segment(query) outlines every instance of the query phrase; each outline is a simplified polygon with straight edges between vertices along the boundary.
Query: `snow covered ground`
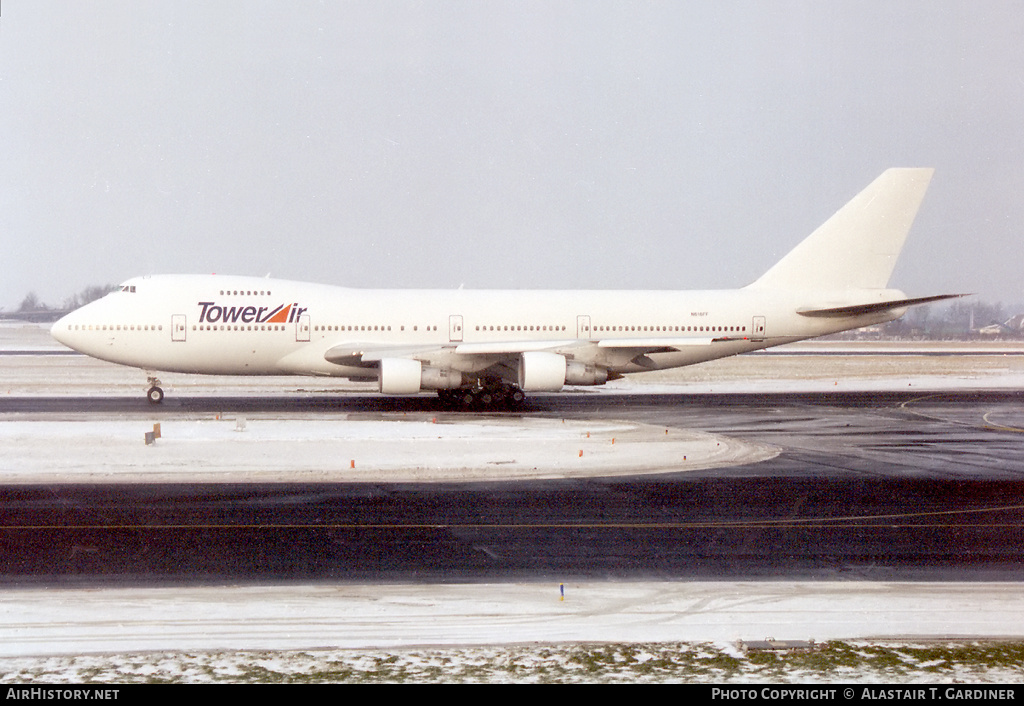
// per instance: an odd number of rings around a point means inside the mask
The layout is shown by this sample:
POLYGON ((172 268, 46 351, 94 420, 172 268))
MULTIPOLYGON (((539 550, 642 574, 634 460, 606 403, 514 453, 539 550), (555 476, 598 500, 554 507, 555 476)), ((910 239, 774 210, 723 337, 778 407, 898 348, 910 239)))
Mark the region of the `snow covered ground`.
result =
MULTIPOLYGON (((949 640, 1024 639, 1024 598, 1015 584, 655 582, 566 584, 564 601, 554 581, 548 584, 400 585, 300 585, 185 587, 153 589, 6 589, 0 593, 0 680, 12 681, 96 678, 101 671, 115 681, 137 674, 195 680, 185 663, 199 653, 225 656, 248 650, 308 650, 289 670, 307 670, 311 659, 339 663, 338 650, 409 650, 416 646, 439 646, 442 664, 464 659, 468 645, 524 646, 574 643, 708 643, 731 655, 737 639, 949 640), (85 654, 96 654, 93 668, 80 672, 85 654), (134 659, 136 672, 117 671, 134 659)), ((775 452, 701 434, 686 434, 612 419, 599 425, 525 419, 517 425, 483 419, 436 422, 430 416, 408 420, 284 419, 177 419, 162 422, 163 437, 150 447, 142 442, 150 423, 87 416, 67 419, 12 417, 0 420, 0 468, 9 482, 54 481, 54 467, 68 480, 125 479, 143 467, 165 480, 179 479, 183 465, 221 479, 251 480, 286 470, 282 460, 296 439, 316 442, 304 456, 291 479, 322 480, 365 471, 395 479, 441 478, 525 474, 541 477, 628 465, 631 471, 657 468, 684 455, 695 464, 733 463, 775 452)), ((677 371, 636 376, 588 393, 870 389, 1024 388, 1024 358, 1010 345, 1004 355, 990 347, 983 354, 871 356, 789 356, 756 354, 677 371)), ((0 395, 143 395, 143 374, 76 356, 9 354, 27 349, 57 351, 41 328, 0 327, 0 395)), ((331 390, 369 391, 370 387, 323 380, 165 377, 167 394, 319 394, 331 390)), ((1021 676, 1011 668, 990 675, 998 681, 1021 676)), ((281 652, 276 664, 287 663, 289 653, 281 652)), ((725 677, 748 679, 742 670, 725 677)))
POLYGON ((0 597, 0 682, 293 681, 665 681, 1018 682, 1024 674, 1021 640, 1024 635, 1024 599, 1015 584, 723 582, 566 583, 563 601, 558 584, 551 584, 226 586, 198 588, 72 590, 47 589, 5 590, 0 597), (811 655, 749 655, 739 648, 740 643, 767 639, 816 641, 811 655))
POLYGON ((352 420, 339 415, 328 418, 278 419, 263 417, 161 421, 159 439, 147 446, 144 434, 153 427, 134 420, 18 421, 0 422, 0 476, 7 483, 72 482, 426 482, 556 478, 651 473, 669 468, 693 470, 754 462, 777 455, 778 449, 696 431, 682 431, 626 422, 585 423, 550 419, 490 419, 392 415, 380 420, 352 420))
POLYGON ((1016 584, 995 583, 759 582, 677 582, 565 582, 563 599, 558 582, 544 584, 368 585, 356 584, 139 588, 91 590, 5 589, 0 607, 0 656, 39 654, 78 654, 113 651, 350 648, 573 642, 657 642, 686 641, 731 644, 739 640, 779 640, 1024 638, 1024 597, 1016 584))

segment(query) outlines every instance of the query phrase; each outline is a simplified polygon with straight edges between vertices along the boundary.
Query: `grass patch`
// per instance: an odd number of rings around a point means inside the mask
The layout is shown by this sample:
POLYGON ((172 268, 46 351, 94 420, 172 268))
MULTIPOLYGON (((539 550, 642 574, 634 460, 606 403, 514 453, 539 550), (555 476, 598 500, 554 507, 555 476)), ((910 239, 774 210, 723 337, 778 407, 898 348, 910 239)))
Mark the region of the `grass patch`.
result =
POLYGON ((1024 642, 975 642, 878 644, 836 641, 819 644, 809 651, 741 652, 736 646, 686 643, 614 643, 389 650, 336 650, 281 652, 154 653, 92 656, 0 659, 0 681, 24 683, 506 683, 739 682, 872 681, 956 679, 975 682, 1018 682, 1024 674, 1024 642))

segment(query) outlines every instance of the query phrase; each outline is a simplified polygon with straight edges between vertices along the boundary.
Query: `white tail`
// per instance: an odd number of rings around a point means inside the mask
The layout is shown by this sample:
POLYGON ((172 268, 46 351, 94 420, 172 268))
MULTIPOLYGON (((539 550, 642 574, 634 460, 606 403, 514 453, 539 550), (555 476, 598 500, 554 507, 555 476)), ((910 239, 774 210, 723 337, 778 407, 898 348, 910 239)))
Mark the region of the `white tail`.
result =
POLYGON ((930 168, 894 168, 886 171, 844 206, 749 287, 757 289, 806 290, 884 289, 887 285, 904 242, 922 201, 934 170, 930 168))

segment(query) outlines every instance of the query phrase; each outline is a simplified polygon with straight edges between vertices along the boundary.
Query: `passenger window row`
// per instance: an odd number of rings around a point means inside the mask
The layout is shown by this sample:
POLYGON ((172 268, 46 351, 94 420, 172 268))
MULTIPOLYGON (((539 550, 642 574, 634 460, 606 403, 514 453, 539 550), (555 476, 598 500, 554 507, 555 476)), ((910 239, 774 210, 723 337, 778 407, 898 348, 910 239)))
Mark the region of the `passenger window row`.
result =
POLYGON ((478 325, 474 328, 478 331, 566 331, 566 326, 528 325, 478 325))
MULTIPOLYGON (((387 325, 315 325, 312 330, 321 332, 334 331, 392 331, 392 326, 387 325)), ((439 326, 434 325, 422 327, 426 331, 437 331, 439 326)), ((418 325, 411 326, 411 331, 419 331, 420 329, 418 325)), ((398 331, 405 331, 407 326, 401 325, 398 331)))
MULTIPOLYGON (((744 326, 606 326, 593 326, 593 332, 733 332, 745 333, 748 327, 744 326)), ((91 324, 87 325, 68 325, 68 330, 127 331, 163 331, 162 325, 91 324)), ((566 326, 522 325, 508 325, 486 326, 476 325, 476 331, 548 331, 557 332, 566 330, 566 326)), ((259 330, 284 331, 287 327, 283 325, 244 326, 234 325, 192 325, 192 331, 259 330)), ((313 327, 313 331, 391 331, 392 327, 388 325, 319 325, 313 327)), ((438 326, 424 326, 424 331, 438 331, 438 326)), ((413 326, 412 331, 419 331, 419 326, 413 326)), ((402 325, 399 331, 405 331, 406 327, 402 325)))
POLYGON ((601 332, 638 331, 669 332, 746 332, 746 326, 632 326, 595 326, 593 330, 601 332))

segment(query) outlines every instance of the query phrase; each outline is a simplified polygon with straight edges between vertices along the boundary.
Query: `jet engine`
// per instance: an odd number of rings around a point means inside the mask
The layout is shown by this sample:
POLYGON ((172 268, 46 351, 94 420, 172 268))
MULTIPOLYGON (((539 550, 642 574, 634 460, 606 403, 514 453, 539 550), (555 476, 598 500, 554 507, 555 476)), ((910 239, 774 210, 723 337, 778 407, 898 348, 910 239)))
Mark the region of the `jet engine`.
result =
POLYGON ((423 389, 435 390, 440 389, 456 389, 463 385, 464 377, 462 372, 431 367, 424 367, 419 360, 385 358, 380 361, 379 372, 380 392, 387 394, 414 394, 423 389))
POLYGON ((521 353, 518 372, 518 383, 520 388, 525 391, 560 391, 566 381, 566 358, 562 355, 546 352, 533 351, 521 353))
POLYGON ((436 368, 430 367, 423 367, 421 375, 421 388, 431 390, 452 389, 456 389, 462 386, 464 382, 464 376, 462 372, 449 369, 436 368))
POLYGON ((417 360, 405 359, 385 358, 380 360, 379 369, 379 388, 381 393, 388 394, 411 394, 419 392, 421 387, 422 363, 417 360))
POLYGON ((608 369, 597 366, 585 364, 577 361, 568 361, 566 367, 565 384, 574 385, 602 385, 606 383, 609 377, 608 369))

